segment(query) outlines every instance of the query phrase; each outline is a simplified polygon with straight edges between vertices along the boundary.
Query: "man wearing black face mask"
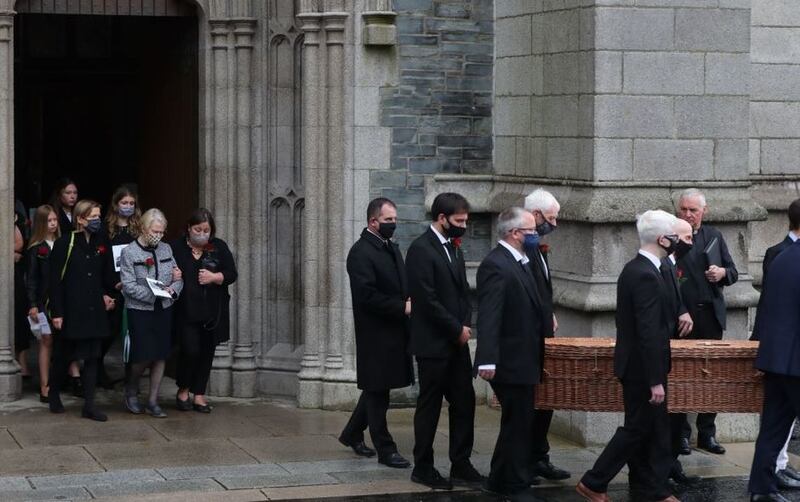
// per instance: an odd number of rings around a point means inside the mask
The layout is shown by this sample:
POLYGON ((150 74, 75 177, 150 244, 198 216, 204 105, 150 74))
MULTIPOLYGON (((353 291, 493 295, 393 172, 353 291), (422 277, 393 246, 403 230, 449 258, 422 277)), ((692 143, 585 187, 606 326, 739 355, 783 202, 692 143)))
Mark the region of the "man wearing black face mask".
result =
POLYGON ((390 240, 395 230, 397 215, 396 205, 387 198, 377 198, 370 202, 367 209, 368 226, 362 231, 360 239, 352 246, 347 259, 347 269, 350 280, 356 338, 357 384, 362 393, 350 419, 339 437, 339 441, 360 456, 373 457, 376 452, 364 444, 364 430, 368 427, 380 464, 398 468, 410 467, 410 463, 398 453, 396 444, 388 430, 386 416, 389 404, 390 389, 405 387, 413 383, 413 367, 408 351, 408 316, 411 310, 403 258, 397 245, 390 240))
POLYGON ((479 483, 484 479, 472 466, 470 459, 474 436, 475 394, 472 385, 472 367, 468 345, 471 334, 471 307, 463 253, 459 248, 461 236, 465 234, 468 217, 469 205, 464 196, 454 193, 442 193, 437 196, 431 206, 432 223, 429 229, 412 243, 407 254, 409 285, 413 307, 411 315, 411 350, 418 362, 419 392, 414 420, 415 444, 414 449, 415 465, 411 480, 436 489, 452 489, 452 482, 442 477, 434 467, 433 446, 443 398, 449 402, 451 480, 468 483, 479 483))

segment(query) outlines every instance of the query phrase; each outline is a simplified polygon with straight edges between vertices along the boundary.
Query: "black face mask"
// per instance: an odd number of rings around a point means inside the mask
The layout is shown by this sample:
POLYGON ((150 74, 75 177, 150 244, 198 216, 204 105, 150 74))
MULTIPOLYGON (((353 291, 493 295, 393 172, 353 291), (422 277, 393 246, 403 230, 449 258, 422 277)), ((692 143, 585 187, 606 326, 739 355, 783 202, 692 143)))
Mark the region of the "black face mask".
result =
POLYGON ((463 236, 466 232, 466 227, 461 227, 454 225, 448 218, 447 222, 449 226, 444 229, 445 233, 445 237, 450 238, 459 238, 463 236))
POLYGON ((693 245, 684 241, 679 239, 677 243, 673 246, 674 250, 675 258, 678 259, 682 258, 692 250, 693 245))
POLYGON ((557 227, 553 225, 546 220, 541 224, 536 226, 536 232, 541 236, 546 235, 555 231, 557 227))
POLYGON ((662 236, 670 242, 669 246, 664 246, 659 241, 659 246, 663 248, 667 253, 669 255, 675 252, 680 241, 677 235, 666 235, 662 236))
POLYGON ((391 239, 396 229, 396 223, 379 223, 378 233, 386 240, 391 239))

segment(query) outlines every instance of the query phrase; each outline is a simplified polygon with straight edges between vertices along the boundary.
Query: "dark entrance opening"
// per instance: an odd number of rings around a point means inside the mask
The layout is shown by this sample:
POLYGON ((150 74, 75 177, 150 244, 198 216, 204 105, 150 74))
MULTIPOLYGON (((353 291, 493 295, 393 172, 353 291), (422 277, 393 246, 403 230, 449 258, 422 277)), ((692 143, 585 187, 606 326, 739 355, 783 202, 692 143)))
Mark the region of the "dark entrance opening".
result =
POLYGON ((58 179, 66 175, 78 183, 80 198, 92 198, 103 204, 105 211, 116 187, 125 182, 137 185, 141 209, 160 207, 170 221, 169 232, 174 237, 198 200, 198 28, 195 17, 156 17, 20 14, 15 19, 15 193, 29 208, 47 202, 58 179))

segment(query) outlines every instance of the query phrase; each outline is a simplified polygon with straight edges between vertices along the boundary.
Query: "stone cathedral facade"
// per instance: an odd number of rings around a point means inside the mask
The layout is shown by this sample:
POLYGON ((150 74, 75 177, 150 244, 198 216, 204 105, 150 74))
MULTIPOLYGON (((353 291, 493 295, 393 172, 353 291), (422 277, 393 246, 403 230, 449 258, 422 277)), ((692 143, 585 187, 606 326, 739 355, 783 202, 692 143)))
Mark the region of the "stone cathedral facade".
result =
MULTIPOLYGON (((396 234, 403 250, 426 226, 428 204, 441 191, 460 191, 474 206, 464 247, 473 284, 477 264, 494 244, 492 217, 536 187, 547 187, 562 201, 561 228, 549 239, 561 336, 613 336, 615 277, 636 247, 634 219, 637 212, 656 207, 672 211, 678 192, 691 185, 707 191, 711 223, 722 229, 740 272, 740 282, 725 292, 730 310, 727 337, 746 338, 757 295, 763 251, 784 236, 786 206, 800 194, 800 53, 800 4, 789 1, 745 0, 0 0, 0 230, 8 252, 0 253, 0 279, 11 285, 11 230, 13 194, 26 176, 30 154, 14 151, 20 140, 19 79, 15 79, 15 26, 36 16, 188 18, 195 29, 196 86, 187 89, 197 115, 189 143, 197 159, 186 164, 197 181, 193 200, 215 212, 221 236, 234 249, 240 276, 233 288, 232 341, 218 348, 212 375, 212 394, 242 397, 266 395, 291 397, 304 407, 348 408, 355 399, 355 350, 345 257, 364 224, 367 201, 379 195, 396 201, 402 222, 396 234)), ((9 401, 20 396, 20 376, 13 358, 13 295, 0 299, 0 397, 9 401)), ((618 418, 599 414, 559 413, 556 428, 587 443, 607 439, 618 418)), ((758 418, 718 421, 721 439, 751 435, 758 418)))

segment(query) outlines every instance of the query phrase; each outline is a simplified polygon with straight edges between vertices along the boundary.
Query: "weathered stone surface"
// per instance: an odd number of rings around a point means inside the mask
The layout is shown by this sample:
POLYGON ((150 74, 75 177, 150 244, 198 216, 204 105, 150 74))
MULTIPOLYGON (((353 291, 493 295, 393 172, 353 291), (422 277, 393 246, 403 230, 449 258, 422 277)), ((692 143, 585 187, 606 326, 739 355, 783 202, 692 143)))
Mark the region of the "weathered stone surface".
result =
POLYGON ((665 97, 618 96, 606 95, 598 95, 595 99, 595 120, 596 134, 601 137, 644 137, 671 137, 674 130, 673 107, 673 99, 665 97))
POLYGON ((597 8, 595 26, 596 34, 595 43, 597 49, 624 50, 672 50, 674 46, 674 11, 670 9, 603 8, 597 8))
POLYGON ((675 97, 675 124, 678 137, 689 138, 747 138, 749 133, 748 126, 749 102, 746 97, 687 96, 689 97, 675 97))
POLYGON ((714 145, 712 140, 652 140, 638 139, 634 141, 633 168, 633 179, 658 180, 673 179, 694 180, 713 179, 713 155, 714 145))
POLYGON ((704 55, 689 53, 665 53, 634 52, 625 54, 623 65, 624 69, 624 85, 623 92, 627 94, 685 95, 702 94, 704 90, 704 55))
MULTIPOLYGON (((750 93, 750 59, 749 54, 722 54, 706 53, 705 58, 705 92, 709 94, 725 94, 746 95, 750 93)), ((754 81, 758 72, 753 73, 754 81)))
POLYGON ((747 52, 749 48, 749 35, 750 11, 745 9, 738 10, 722 9, 677 9, 675 16, 675 49, 682 50, 721 51, 730 52, 747 52))

